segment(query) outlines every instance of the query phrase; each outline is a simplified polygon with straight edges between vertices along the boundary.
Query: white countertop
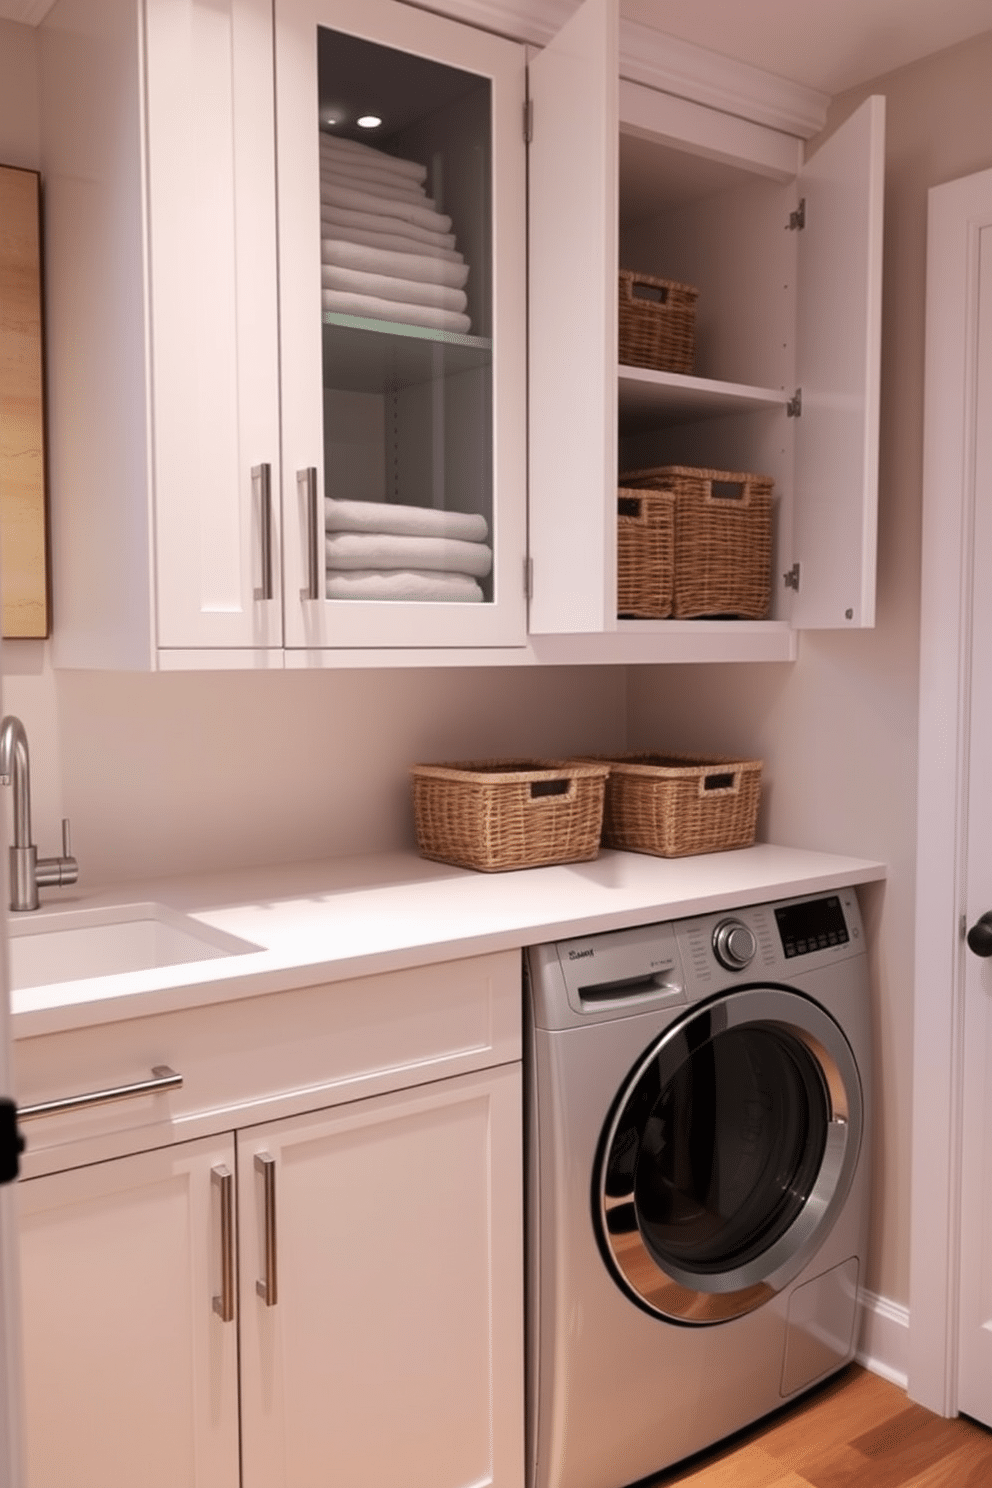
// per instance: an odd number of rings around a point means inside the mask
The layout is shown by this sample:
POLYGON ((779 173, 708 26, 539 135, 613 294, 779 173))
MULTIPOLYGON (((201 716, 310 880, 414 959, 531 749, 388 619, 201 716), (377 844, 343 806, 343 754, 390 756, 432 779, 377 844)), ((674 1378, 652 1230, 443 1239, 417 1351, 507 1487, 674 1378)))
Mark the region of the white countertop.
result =
POLYGON ((135 882, 100 892, 46 891, 43 907, 29 917, 34 925, 65 912, 146 903, 160 903, 260 948, 243 954, 25 989, 11 994, 15 1038, 426 964, 565 938, 883 879, 886 867, 878 862, 758 843, 748 849, 676 859, 605 850, 591 862, 487 875, 428 862, 411 853, 254 869, 218 875, 135 882))

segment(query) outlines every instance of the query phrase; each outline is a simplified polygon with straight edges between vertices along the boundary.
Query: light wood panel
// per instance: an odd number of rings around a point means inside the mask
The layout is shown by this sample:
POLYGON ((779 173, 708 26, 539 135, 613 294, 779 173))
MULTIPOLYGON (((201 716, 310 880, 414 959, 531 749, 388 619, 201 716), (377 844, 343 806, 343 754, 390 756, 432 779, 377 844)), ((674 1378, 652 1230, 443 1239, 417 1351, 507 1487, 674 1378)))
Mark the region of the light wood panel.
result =
POLYGON ((946 1420, 909 1401, 903 1390, 854 1365, 819 1390, 721 1446, 655 1478, 643 1488, 675 1488, 675 1484, 695 1488, 849 1488, 981 1488, 992 1483, 992 1432, 964 1418, 946 1420))
POLYGON ((40 205, 39 173, 0 165, 0 591, 3 637, 43 637, 48 634, 49 618, 47 553, 40 205))

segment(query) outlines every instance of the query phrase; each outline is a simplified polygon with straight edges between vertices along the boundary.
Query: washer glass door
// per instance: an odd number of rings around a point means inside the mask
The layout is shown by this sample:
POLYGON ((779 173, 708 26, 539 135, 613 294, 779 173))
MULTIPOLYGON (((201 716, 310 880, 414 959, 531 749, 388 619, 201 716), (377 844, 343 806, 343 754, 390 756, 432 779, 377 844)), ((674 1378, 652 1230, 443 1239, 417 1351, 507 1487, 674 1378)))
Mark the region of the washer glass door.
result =
POLYGON ((860 1144, 862 1117, 861 1089, 853 1054, 838 1026, 818 1005, 797 993, 768 987, 736 990, 695 1009, 662 1035, 648 1050, 623 1087, 603 1137, 597 1177, 599 1230, 605 1253, 619 1283, 649 1310, 684 1322, 711 1323, 739 1316, 764 1302, 797 1274, 814 1248, 821 1243, 849 1189, 860 1144))

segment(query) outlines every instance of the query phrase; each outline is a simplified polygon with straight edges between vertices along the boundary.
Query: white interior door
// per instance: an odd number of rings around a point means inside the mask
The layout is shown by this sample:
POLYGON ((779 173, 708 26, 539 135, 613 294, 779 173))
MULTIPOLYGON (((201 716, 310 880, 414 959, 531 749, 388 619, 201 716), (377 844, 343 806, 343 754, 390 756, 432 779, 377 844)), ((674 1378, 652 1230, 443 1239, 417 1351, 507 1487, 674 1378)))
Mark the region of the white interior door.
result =
POLYGON ((992 907, 992 789, 986 764, 992 733, 992 697, 988 664, 992 589, 988 557, 992 520, 992 474, 987 413, 992 392, 990 237, 992 233, 992 169, 930 189, 928 221, 921 604, 914 1009, 914 1086, 910 1279, 909 1392, 914 1401, 949 1416, 962 1407, 989 1420, 992 1410, 988 1320, 992 1315, 991 1225, 992 1157, 985 1088, 992 1065, 992 982, 989 971, 967 948, 963 932, 992 907))
MULTIPOLYGON (((9 1185, 0 1188, 0 1484, 7 1488, 21 1488, 23 1481, 21 1412, 22 1407, 19 1297, 20 1283, 15 1188, 9 1185)), ((7 904, 9 899, 6 865, 7 832, 0 828, 0 892, 2 899, 0 910, 0 1097, 11 1098, 9 965, 7 949, 7 904)))
POLYGON ((976 921, 992 910, 992 786, 987 765, 992 757, 992 510, 992 224, 988 224, 976 235, 977 333, 974 349, 974 503, 971 680, 971 713, 967 864, 967 921, 972 928, 968 941, 979 953, 965 957, 959 1373, 958 1409, 992 1426, 992 925, 976 927, 976 921))
POLYGON ((824 144, 798 174, 798 192, 805 201, 805 227, 800 236, 797 344, 797 369, 803 409, 796 428, 796 479, 795 552, 802 571, 792 621, 799 628, 869 627, 874 624, 881 324, 882 228, 884 177, 884 97, 870 97, 824 144))

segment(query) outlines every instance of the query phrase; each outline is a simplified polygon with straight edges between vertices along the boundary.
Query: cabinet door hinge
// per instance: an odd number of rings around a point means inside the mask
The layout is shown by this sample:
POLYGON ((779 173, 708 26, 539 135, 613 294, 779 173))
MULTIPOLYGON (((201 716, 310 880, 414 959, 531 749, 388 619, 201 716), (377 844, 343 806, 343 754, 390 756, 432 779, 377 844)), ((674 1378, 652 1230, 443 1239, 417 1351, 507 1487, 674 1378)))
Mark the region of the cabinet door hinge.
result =
POLYGON ((529 98, 523 103, 523 135, 525 144, 531 144, 533 137, 533 99, 529 98))
POLYGON ((794 562, 790 569, 782 575, 785 587, 793 590, 798 593, 800 588, 801 568, 799 562, 794 562))
POLYGON ((788 230, 803 230, 806 226, 806 198, 801 198, 796 209, 790 213, 788 224, 788 230))
POLYGON ((802 414, 802 388, 797 388, 792 397, 786 404, 786 410, 788 417, 799 418, 802 414))
POLYGON ((533 559, 530 557, 525 557, 523 564, 523 572, 524 590, 525 598, 530 602, 533 598, 533 559))

